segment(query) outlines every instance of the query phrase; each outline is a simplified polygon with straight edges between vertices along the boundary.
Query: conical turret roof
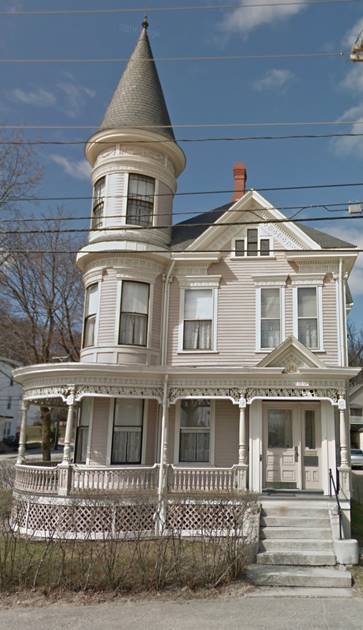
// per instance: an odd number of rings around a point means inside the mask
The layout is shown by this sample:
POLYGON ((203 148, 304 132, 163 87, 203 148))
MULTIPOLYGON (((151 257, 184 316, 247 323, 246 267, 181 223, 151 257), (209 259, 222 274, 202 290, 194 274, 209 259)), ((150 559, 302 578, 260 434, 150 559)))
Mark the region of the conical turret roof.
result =
POLYGON ((174 134, 157 70, 153 56, 147 31, 148 23, 145 18, 142 27, 142 31, 136 46, 129 60, 126 68, 115 90, 99 130, 129 128, 143 128, 160 133, 170 139, 175 140, 174 134))

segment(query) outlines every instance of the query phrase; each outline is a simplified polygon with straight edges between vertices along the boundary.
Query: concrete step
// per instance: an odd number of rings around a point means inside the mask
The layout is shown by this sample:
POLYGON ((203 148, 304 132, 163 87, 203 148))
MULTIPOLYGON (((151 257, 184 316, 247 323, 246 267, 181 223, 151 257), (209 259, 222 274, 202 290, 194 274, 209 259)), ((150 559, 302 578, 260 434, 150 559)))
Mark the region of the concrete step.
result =
POLYGON ((351 575, 349 571, 339 567, 293 567, 279 566, 269 567, 261 565, 250 565, 247 569, 247 577, 254 584, 258 586, 297 587, 311 588, 316 587, 330 588, 351 588, 351 575))
POLYGON ((291 539, 287 540, 279 539, 266 539, 261 541, 260 542, 260 551, 269 551, 281 553, 292 551, 304 551, 311 553, 316 551, 321 552, 334 552, 333 543, 331 540, 307 539, 291 539))
POLYGON ((244 597, 270 597, 321 598, 351 598, 353 594, 352 589, 347 587, 338 588, 334 587, 330 588, 324 587, 320 587, 278 586, 258 586, 247 591, 244 595, 244 597))
POLYGON ((260 538, 263 539, 310 539, 331 540, 332 536, 331 528, 318 528, 288 527, 282 526, 280 527, 261 527, 260 532, 260 538))
POLYGON ((293 565, 297 566, 301 565, 320 566, 331 566, 336 564, 336 559, 334 553, 326 551, 325 552, 313 551, 307 551, 293 552, 295 551, 277 552, 267 551, 262 553, 257 553, 257 564, 266 565, 293 565))
POLYGON ((273 506, 263 507, 261 513, 264 516, 287 516, 291 517, 295 516, 299 517, 328 518, 330 513, 326 507, 316 507, 312 506, 306 507, 297 507, 289 505, 271 505, 273 506))
POLYGON ((330 528, 330 520, 328 516, 324 517, 314 518, 314 516, 309 517, 289 516, 261 516, 261 527, 288 527, 292 528, 296 527, 307 528, 330 528))

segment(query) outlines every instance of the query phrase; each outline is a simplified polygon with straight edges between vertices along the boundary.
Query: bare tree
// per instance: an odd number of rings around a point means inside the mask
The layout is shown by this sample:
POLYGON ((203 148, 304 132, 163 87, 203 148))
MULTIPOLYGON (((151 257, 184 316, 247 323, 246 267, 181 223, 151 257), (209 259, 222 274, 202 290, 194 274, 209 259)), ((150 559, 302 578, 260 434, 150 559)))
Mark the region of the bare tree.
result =
POLYGON ((31 199, 33 191, 39 182, 42 174, 42 170, 31 145, 25 143, 23 138, 18 135, 8 135, 0 134, 0 210, 16 210, 18 202, 25 197, 31 199))
MULTIPOLYGON (((80 247, 79 240, 63 232, 64 224, 62 210, 57 210, 53 219, 45 224, 41 222, 32 223, 31 235, 22 227, 6 237, 6 261, 0 269, 0 311, 2 318, 2 335, 0 341, 0 351, 17 359, 25 364, 50 362, 54 357, 60 355, 70 361, 78 361, 81 332, 80 322, 83 299, 83 291, 80 272, 76 269, 74 252, 80 247)), ((50 457, 50 411, 48 407, 41 407, 41 414, 43 430, 43 459, 48 461, 50 457)))
POLYGON ((352 324, 348 324, 348 347, 349 361, 349 365, 354 366, 363 366, 363 330, 357 330, 352 324))

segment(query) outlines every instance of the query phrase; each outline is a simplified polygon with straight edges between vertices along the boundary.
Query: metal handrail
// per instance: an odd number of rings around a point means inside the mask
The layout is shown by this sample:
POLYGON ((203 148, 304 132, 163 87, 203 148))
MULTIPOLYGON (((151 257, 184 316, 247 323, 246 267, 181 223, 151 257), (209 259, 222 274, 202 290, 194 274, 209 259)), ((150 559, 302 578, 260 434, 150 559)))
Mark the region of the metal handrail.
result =
POLYGON ((332 488, 333 488, 336 501, 339 520, 339 538, 341 541, 343 537, 342 520, 342 511, 340 503, 337 485, 336 485, 334 477, 332 473, 332 469, 330 467, 329 472, 329 480, 330 496, 332 496, 332 488))

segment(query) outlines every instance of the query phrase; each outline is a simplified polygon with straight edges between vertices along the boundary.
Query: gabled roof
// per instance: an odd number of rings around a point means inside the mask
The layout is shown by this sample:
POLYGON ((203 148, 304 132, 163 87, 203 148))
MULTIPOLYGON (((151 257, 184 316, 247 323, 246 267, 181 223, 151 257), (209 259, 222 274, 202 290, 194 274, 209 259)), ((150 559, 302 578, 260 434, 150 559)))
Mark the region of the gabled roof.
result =
POLYGON ((116 88, 99 129, 101 130, 110 129, 132 128, 145 129, 157 132, 175 141, 174 134, 158 74, 147 33, 148 22, 144 20, 141 34, 124 72, 116 88))
POLYGON ((281 367, 285 368, 287 372, 296 372, 300 367, 307 368, 326 368, 326 365, 294 336, 289 336, 269 354, 258 363, 257 367, 281 367))
MULTIPOLYGON (((211 210, 202 213, 174 225, 172 229, 172 233, 171 248, 176 251, 185 250, 191 243, 208 229, 210 223, 213 223, 223 216, 223 214, 232 208, 237 203, 232 201, 228 203, 211 210)), ((290 221, 323 249, 355 248, 356 246, 350 243, 314 228, 309 227, 302 223, 297 221, 290 221)))

